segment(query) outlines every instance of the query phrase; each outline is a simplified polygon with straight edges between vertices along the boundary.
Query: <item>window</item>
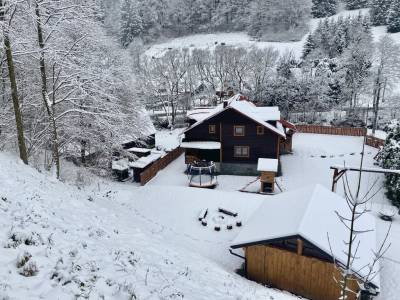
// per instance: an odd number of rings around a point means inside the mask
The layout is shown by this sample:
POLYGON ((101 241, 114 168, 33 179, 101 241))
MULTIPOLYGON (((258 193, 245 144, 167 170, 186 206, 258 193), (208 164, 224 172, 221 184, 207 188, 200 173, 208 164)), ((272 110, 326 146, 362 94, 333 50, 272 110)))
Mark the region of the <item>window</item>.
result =
POLYGON ((234 149, 234 157, 241 157, 248 158, 249 156, 249 146, 235 146, 234 149))
POLYGON ((264 127, 262 126, 257 126, 257 135, 264 135, 264 127))
POLYGON ((234 125, 234 136, 245 136, 245 126, 234 125))
POLYGON ((215 134, 216 132, 216 125, 209 125, 209 133, 211 134, 215 134))

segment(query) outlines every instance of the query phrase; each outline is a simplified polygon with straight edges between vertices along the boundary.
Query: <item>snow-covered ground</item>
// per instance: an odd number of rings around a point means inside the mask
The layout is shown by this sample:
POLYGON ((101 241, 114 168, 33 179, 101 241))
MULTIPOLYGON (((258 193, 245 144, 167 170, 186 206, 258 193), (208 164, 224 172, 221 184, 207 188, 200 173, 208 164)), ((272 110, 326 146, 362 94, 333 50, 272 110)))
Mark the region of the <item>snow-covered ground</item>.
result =
MULTIPOLYGON (((73 299, 75 295, 87 296, 91 299, 127 299, 134 294, 140 299, 298 299, 289 294, 266 288, 246 280, 234 273, 243 261, 227 252, 231 242, 240 230, 235 221, 242 221, 244 227, 251 214, 270 196, 238 192, 256 177, 218 176, 219 184, 216 190, 188 188, 183 155, 162 171, 146 187, 136 187, 129 183, 119 183, 95 179, 91 186, 79 189, 72 185, 61 183, 22 164, 13 156, 0 152, 0 264, 0 298, 21 299, 73 299), (32 277, 25 277, 19 274, 24 267, 16 268, 25 250, 33 256, 26 265, 34 261, 39 273, 32 277), (207 226, 203 226, 198 220, 199 211, 208 208, 207 226), (219 206, 239 213, 235 219, 218 212, 219 206), (220 232, 214 230, 215 225, 222 227, 220 232), (228 224, 234 225, 232 230, 225 229, 228 224)), ((329 166, 343 163, 358 166, 363 138, 305 134, 296 134, 294 138, 294 154, 282 157, 283 176, 279 179, 286 190, 293 190, 306 184, 319 183, 330 188, 332 173, 329 166)), ((395 300, 400 293, 400 218, 396 215, 390 238, 392 245, 382 262, 382 292, 377 300, 395 300)), ((375 199, 372 209, 378 224, 377 232, 380 239, 384 236, 388 224, 378 219, 378 211, 391 208, 381 190, 375 199)), ((363 178, 363 190, 377 178, 378 184, 382 184, 382 175, 366 174, 363 178)), ((372 166, 376 149, 366 147, 365 166, 372 166)), ((175 140, 176 134, 167 134, 165 140, 175 140)), ((349 177, 353 182, 356 174, 352 173, 349 177)), ((337 190, 341 194, 340 183, 337 190)))
MULTIPOLYGON (((218 45, 224 43, 231 46, 248 48, 251 47, 265 48, 270 47, 274 48, 283 53, 290 50, 296 57, 300 58, 302 54, 303 46, 307 38, 307 33, 300 41, 292 42, 271 42, 257 41, 250 37, 247 33, 243 32, 224 33, 219 33, 190 35, 173 39, 159 44, 152 45, 145 53, 148 56, 160 57, 169 49, 180 49, 184 48, 195 49, 213 49, 218 45)), ((349 16, 356 16, 360 13, 364 15, 368 13, 368 9, 358 9, 360 10, 342 11, 328 19, 335 19, 340 16, 344 17, 349 16)), ((378 27, 373 27, 372 30, 374 41, 378 41, 380 37, 386 34, 386 26, 380 26, 378 27)), ((311 31, 315 30, 318 24, 321 19, 311 19, 309 27, 311 31)), ((390 34, 390 36, 398 42, 400 42, 400 33, 390 34)))
MULTIPOLYGON (((191 245, 191 251, 181 245, 180 239, 188 232, 183 227, 175 233, 169 228, 174 228, 173 218, 166 219, 167 215, 173 213, 176 219, 186 220, 189 216, 182 218, 178 217, 189 212, 177 210, 179 202, 174 201, 180 193, 179 189, 135 188, 131 186, 115 183, 96 185, 86 189, 80 189, 54 180, 21 163, 13 156, 0 153, 0 262, 0 299, 184 299, 296 299, 286 293, 266 288, 246 280, 203 255, 191 245), (173 212, 161 208, 169 205, 168 200, 172 202, 171 208, 175 208, 173 212), (23 275, 31 272, 35 275, 27 278, 23 275), (150 200, 149 206, 145 205, 145 200, 150 200), (140 209, 140 214, 135 212, 140 209)), ((203 234, 199 239, 210 239, 207 244, 211 251, 217 239, 209 228, 204 228, 210 235, 203 234)), ((192 193, 185 192, 188 201, 193 198, 192 193)), ((191 234, 195 237, 203 228, 191 234)), ((231 255, 224 249, 225 256, 231 255)))

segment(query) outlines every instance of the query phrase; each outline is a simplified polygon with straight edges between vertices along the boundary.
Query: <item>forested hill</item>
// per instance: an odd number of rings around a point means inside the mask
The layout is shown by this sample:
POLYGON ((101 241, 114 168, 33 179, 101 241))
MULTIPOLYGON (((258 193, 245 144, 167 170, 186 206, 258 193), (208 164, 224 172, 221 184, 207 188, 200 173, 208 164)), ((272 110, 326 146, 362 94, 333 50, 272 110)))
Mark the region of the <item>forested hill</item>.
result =
POLYGON ((245 31, 254 38, 271 41, 289 41, 300 40, 308 30, 308 23, 311 18, 322 18, 331 16, 343 9, 351 10, 362 8, 371 8, 371 23, 375 26, 388 25, 388 32, 400 32, 400 0, 298 0, 161 0, 121 0, 111 1, 101 0, 105 24, 113 34, 118 36, 122 45, 127 46, 135 39, 141 39, 145 42, 152 42, 164 37, 176 37, 196 33, 245 31))

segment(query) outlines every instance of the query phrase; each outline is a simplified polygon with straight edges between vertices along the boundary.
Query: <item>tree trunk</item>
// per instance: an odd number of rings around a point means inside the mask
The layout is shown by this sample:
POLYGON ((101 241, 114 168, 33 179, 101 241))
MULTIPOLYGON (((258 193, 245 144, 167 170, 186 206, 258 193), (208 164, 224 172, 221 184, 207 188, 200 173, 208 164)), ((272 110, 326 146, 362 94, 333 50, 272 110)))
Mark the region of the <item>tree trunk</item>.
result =
MULTIPOLYGON (((24 135, 23 123, 22 114, 20 108, 17 85, 14 66, 12 51, 8 33, 8 29, 5 29, 3 33, 4 46, 6 53, 8 68, 9 78, 11 86, 11 93, 16 123, 18 143, 20 157, 22 161, 26 164, 28 164, 28 157, 27 152, 24 135)), ((0 0, 0 22, 5 22, 5 2, 0 0)))
POLYGON ((56 124, 54 102, 51 106, 50 100, 48 96, 47 81, 46 69, 45 64, 44 49, 45 43, 44 45, 43 32, 41 22, 40 11, 39 4, 36 2, 35 12, 36 16, 36 21, 38 38, 38 42, 40 49, 40 56, 39 60, 40 66, 41 79, 42 89, 41 87, 42 96, 45 107, 48 114, 50 124, 52 128, 52 147, 53 159, 55 163, 56 167, 56 175, 58 180, 60 177, 60 161, 58 139, 57 124, 56 124))

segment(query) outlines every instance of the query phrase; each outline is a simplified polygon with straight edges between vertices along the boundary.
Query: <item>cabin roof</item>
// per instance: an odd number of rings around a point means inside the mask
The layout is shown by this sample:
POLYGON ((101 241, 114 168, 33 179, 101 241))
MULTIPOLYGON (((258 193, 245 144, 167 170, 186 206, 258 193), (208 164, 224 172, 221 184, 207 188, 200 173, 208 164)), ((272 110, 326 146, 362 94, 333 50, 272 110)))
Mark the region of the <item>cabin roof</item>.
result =
POLYGON ((129 164, 131 166, 129 167, 137 168, 141 169, 146 167, 150 164, 162 157, 165 153, 162 151, 152 150, 150 155, 142 157, 135 161, 129 164))
MULTIPOLYGON (((232 248, 236 248, 265 243, 286 237, 299 236, 311 243, 328 255, 333 257, 344 265, 347 258, 345 254, 346 248, 343 241, 349 240, 349 232, 340 221, 336 212, 350 218, 350 212, 345 199, 320 185, 313 185, 273 196, 264 201, 232 243, 232 248)), ((369 214, 364 214, 357 221, 355 230, 373 230, 357 235, 355 245, 360 241, 360 246, 357 253, 358 259, 354 260, 353 271, 358 272, 359 276, 366 276, 369 270, 365 266, 373 261, 376 247, 375 219, 369 214)), ((370 281, 379 288, 379 274, 370 281)), ((376 263, 374 271, 378 272, 379 267, 376 263)))
POLYGON ((278 107, 257 107, 252 103, 245 100, 240 100, 242 95, 238 94, 227 100, 227 106, 224 108, 222 103, 213 109, 207 110, 201 110, 191 111, 187 116, 197 121, 196 123, 189 127, 186 131, 190 130, 198 126, 207 120, 229 109, 232 109, 242 114, 263 126, 277 134, 283 137, 286 137, 284 130, 280 123, 278 122, 276 127, 268 123, 268 121, 276 121, 280 121, 280 112, 278 107))

